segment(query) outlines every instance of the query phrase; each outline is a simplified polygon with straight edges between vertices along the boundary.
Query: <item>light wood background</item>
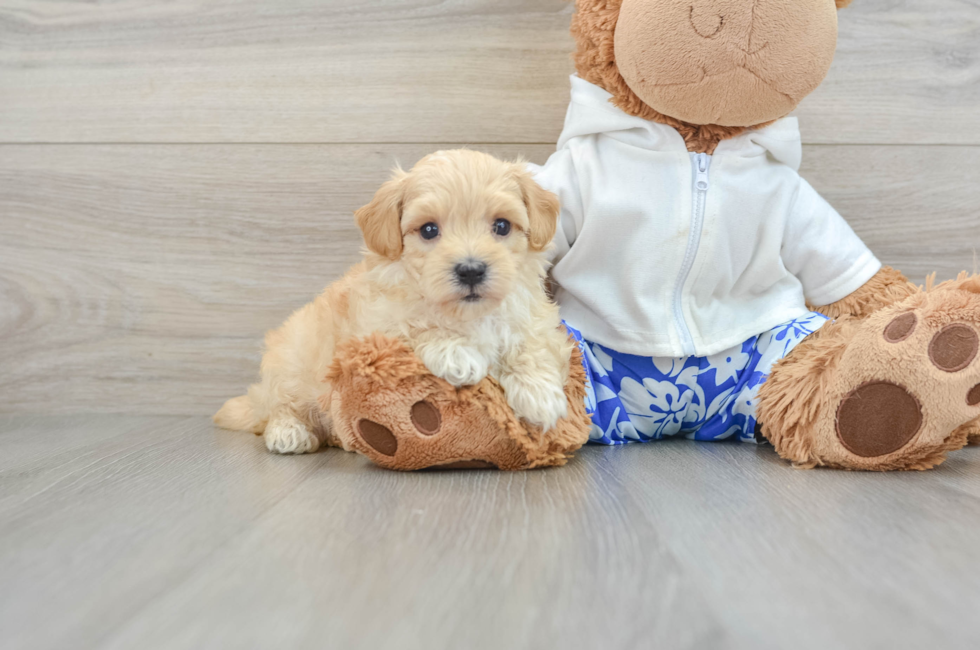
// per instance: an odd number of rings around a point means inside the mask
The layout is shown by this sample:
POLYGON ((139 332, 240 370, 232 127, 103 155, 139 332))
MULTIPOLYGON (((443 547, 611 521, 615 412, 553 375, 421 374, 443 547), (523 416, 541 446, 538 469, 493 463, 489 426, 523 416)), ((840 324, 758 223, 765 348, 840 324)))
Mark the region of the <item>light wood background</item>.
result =
MULTIPOLYGON (((0 412, 210 414, 224 398, 240 393, 256 372, 262 333, 314 295, 358 257, 359 238, 350 213, 368 200, 395 160, 407 165, 434 149, 467 144, 506 157, 522 155, 541 163, 554 148, 565 110, 572 44, 567 32, 572 5, 561 0, 255 0, 210 2, 139 0, 104 2, 0 0, 0 412)), ((842 13, 838 56, 827 81, 799 110, 806 145, 803 174, 841 211, 881 258, 920 281, 933 269, 942 277, 976 267, 980 238, 980 1, 971 0, 858 0, 842 13)))

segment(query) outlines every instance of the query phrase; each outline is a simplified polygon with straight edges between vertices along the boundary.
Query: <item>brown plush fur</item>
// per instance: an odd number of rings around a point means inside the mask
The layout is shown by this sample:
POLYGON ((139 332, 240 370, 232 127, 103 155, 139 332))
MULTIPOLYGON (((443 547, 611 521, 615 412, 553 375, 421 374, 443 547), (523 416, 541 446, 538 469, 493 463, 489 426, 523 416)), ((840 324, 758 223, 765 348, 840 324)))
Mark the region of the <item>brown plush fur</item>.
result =
POLYGON ((827 0, 687 0, 623 0, 615 35, 615 55, 619 71, 635 94, 654 110, 690 124, 716 124, 733 127, 750 127, 786 116, 823 81, 829 71, 837 44, 837 8, 827 0))
POLYGON ((864 318, 881 308, 903 300, 918 292, 918 288, 913 284, 900 272, 890 267, 885 266, 863 286, 850 295, 839 301, 830 305, 822 306, 809 306, 812 310, 820 312, 832 319, 836 319, 845 316, 852 316, 858 318, 864 318))
MULTIPOLYGON (((577 47, 574 59, 578 76, 612 93, 614 104, 628 114, 668 125, 678 130, 691 152, 713 154, 719 142, 738 135, 749 129, 764 127, 788 112, 822 80, 832 56, 836 25, 827 22, 827 15, 806 17, 790 12, 783 14, 778 6, 763 20, 780 45, 772 39, 749 55, 747 60, 732 54, 735 41, 725 46, 721 41, 742 38, 738 29, 728 22, 720 37, 698 37, 692 31, 672 28, 662 20, 686 20, 686 13, 672 5, 635 7, 634 18, 649 19, 647 12, 658 12, 652 21, 638 27, 641 35, 659 27, 664 36, 643 44, 642 38, 626 41, 627 53, 638 47, 635 60, 644 62, 640 71, 632 70, 629 57, 623 61, 626 73, 617 61, 616 41, 624 0, 577 0, 571 28, 577 47), (653 90, 667 92, 675 83, 653 85, 647 84, 651 55, 657 60, 655 67, 671 79, 688 76, 682 70, 702 75, 690 77, 690 94, 683 97, 672 91, 668 103, 674 110, 658 105, 659 111, 639 97, 653 90), (704 114, 718 92, 732 92, 733 101, 714 102, 735 121, 717 120, 729 126, 681 119, 686 114, 704 114), (788 29, 809 29, 808 40, 779 39, 788 29), (667 44, 668 49, 679 53, 676 63, 662 58, 663 38, 678 39, 667 44), (730 72, 740 74, 744 81, 732 86, 721 79, 730 72), (741 84, 750 82, 756 95, 746 95, 741 84), (709 73, 706 62, 718 59, 718 67, 709 73), (734 68, 730 69, 720 62, 730 56, 734 68), (634 75, 632 88, 623 75, 634 75), (684 47, 692 50, 684 55, 679 54, 684 47), (734 104, 749 103, 737 110, 734 104), (651 45, 657 52, 646 52, 651 45), (688 61, 700 61, 692 67, 688 61)), ((711 4, 691 4, 691 16, 700 7, 707 12, 722 11, 711 4)), ((850 0, 836 0, 838 10, 850 4, 850 0)), ((742 7, 737 10, 746 16, 748 8, 742 7)), ((753 18, 759 9, 751 6, 753 18)), ((631 0, 635 6, 642 0, 631 0)))
POLYGON ((644 103, 630 88, 620 73, 615 58, 615 31, 619 16, 622 0, 577 0, 577 10, 572 19, 571 31, 578 47, 574 56, 577 73, 581 78, 602 88, 613 95, 613 103, 626 113, 673 127, 682 135, 691 152, 712 154, 720 141, 743 133, 747 128, 689 124, 659 113, 644 103))
POLYGON ((827 408, 833 408, 826 401, 837 366, 859 323, 857 319, 846 317, 825 325, 822 329, 806 338, 789 355, 774 366, 769 377, 760 389, 758 415, 764 434, 783 458, 793 461, 796 466, 810 468, 819 464, 813 458, 811 437, 807 433, 812 430, 819 415, 827 408))
POLYGON ((964 426, 967 431, 967 444, 973 446, 980 446, 980 418, 964 426))
POLYGON ((545 435, 539 427, 529 426, 515 417, 499 384, 490 377, 475 386, 459 389, 432 375, 405 344, 395 339, 373 335, 365 338, 349 340, 340 346, 327 378, 334 390, 321 397, 321 407, 331 412, 338 444, 349 450, 360 452, 387 469, 409 471, 475 461, 506 470, 518 470, 561 465, 587 441, 590 423, 584 407, 585 373, 577 347, 573 354, 565 390, 570 413, 545 435), (391 455, 382 454, 359 434, 362 420, 374 422, 388 430, 397 441, 397 450, 391 455), (441 425, 435 434, 424 434, 412 421, 412 408, 421 401, 432 406, 440 413, 441 425))
POLYGON ((980 438, 980 407, 966 405, 967 391, 980 380, 980 358, 959 372, 951 373, 936 369, 927 356, 929 342, 943 327, 958 323, 980 325, 980 277, 962 273, 957 279, 933 286, 932 282, 906 299, 864 318, 857 315, 843 315, 803 341, 791 354, 776 364, 759 393, 759 418, 765 434, 780 455, 802 468, 821 466, 880 471, 929 469, 943 462, 947 453, 980 438), (924 422, 912 442, 893 453, 874 458, 858 458, 842 447, 833 429, 841 398, 854 388, 879 378, 909 388, 925 413, 924 422), (881 333, 893 317, 908 312, 914 312, 919 320, 913 336, 901 344, 883 343, 881 333))

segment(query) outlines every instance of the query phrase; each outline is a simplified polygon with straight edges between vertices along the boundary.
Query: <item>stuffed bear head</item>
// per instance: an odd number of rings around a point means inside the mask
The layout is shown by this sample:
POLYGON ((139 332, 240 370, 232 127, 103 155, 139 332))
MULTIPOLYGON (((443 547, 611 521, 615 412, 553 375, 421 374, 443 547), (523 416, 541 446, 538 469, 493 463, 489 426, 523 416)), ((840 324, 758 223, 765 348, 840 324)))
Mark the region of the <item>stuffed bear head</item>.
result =
POLYGON ((571 29, 577 43, 575 62, 579 76, 613 94, 613 103, 629 114, 674 126, 683 135, 691 151, 712 153, 719 141, 787 115, 823 81, 831 65, 837 41, 837 11, 851 0, 577 0, 571 29))

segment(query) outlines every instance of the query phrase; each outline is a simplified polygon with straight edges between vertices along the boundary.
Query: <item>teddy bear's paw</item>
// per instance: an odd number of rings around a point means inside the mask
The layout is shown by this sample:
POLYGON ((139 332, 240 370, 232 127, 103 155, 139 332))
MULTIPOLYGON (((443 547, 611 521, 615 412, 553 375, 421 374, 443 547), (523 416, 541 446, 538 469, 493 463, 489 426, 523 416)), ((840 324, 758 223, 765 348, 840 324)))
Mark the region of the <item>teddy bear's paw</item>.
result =
POLYGON ((864 322, 840 358, 829 402, 833 407, 826 410, 817 425, 813 452, 819 463, 855 469, 887 470, 894 469, 927 469, 943 462, 946 452, 964 446, 976 433, 972 424, 980 418, 980 279, 921 293, 872 315, 864 322))
POLYGON ((363 454, 383 468, 406 471, 435 468, 497 468, 503 470, 515 470, 562 465, 587 440, 589 420, 584 408, 584 371, 575 350, 564 395, 568 415, 546 436, 520 422, 507 402, 504 391, 497 381, 488 377, 472 387, 458 389, 432 373, 423 363, 425 355, 416 353, 402 342, 377 335, 361 339, 354 339, 341 346, 327 377, 332 389, 321 397, 320 407, 330 415, 331 434, 345 449, 363 454))
POLYGON ((263 435, 267 448, 271 452, 279 454, 303 454, 315 452, 319 447, 320 443, 317 437, 306 425, 293 415, 281 415, 272 419, 268 425, 263 435))
POLYGON ((452 469, 521 469, 529 464, 526 455, 504 429, 475 403, 454 399, 442 391, 427 395, 416 395, 407 400, 397 397, 378 404, 365 403, 348 411, 339 403, 335 411, 342 415, 334 423, 346 429, 350 447, 366 456, 383 468, 408 471, 433 468, 452 469))

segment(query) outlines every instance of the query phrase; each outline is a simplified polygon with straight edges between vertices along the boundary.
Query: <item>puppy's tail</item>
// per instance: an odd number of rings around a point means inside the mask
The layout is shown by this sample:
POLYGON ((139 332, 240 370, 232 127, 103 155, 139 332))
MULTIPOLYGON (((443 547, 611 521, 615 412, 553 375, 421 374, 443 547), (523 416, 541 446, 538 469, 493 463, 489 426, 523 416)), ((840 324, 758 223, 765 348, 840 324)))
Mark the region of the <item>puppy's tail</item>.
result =
POLYGON ((256 417, 250 400, 247 394, 228 400, 213 417, 214 424, 225 429, 246 431, 261 435, 265 428, 265 423, 259 421, 256 417))

